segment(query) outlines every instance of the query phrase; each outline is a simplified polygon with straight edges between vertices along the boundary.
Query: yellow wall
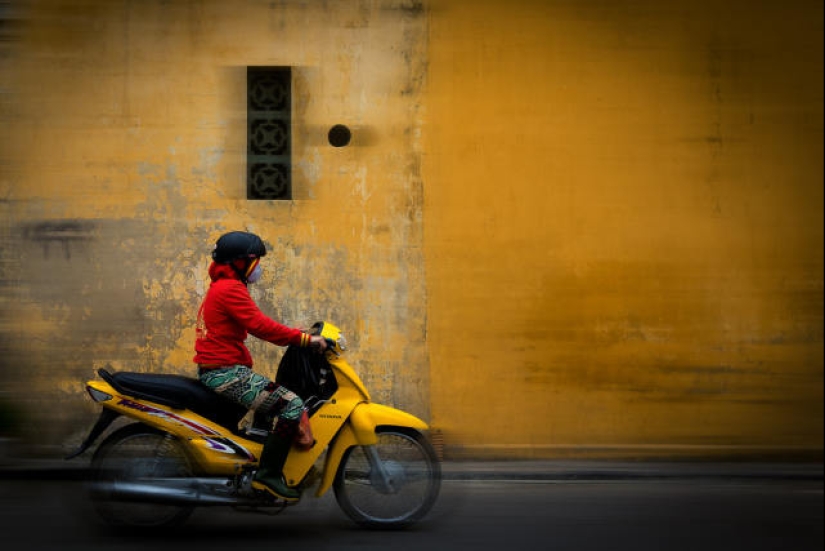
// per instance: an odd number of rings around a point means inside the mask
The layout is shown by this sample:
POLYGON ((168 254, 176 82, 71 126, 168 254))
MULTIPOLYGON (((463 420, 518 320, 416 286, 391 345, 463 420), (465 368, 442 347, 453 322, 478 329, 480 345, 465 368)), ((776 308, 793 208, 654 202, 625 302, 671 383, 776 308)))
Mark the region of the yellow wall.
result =
MULTIPOLYGON (((208 283, 207 270, 212 244, 224 230, 247 229, 259 233, 270 247, 262 282, 252 292, 265 312, 292 326, 329 318, 344 329, 352 346, 352 357, 375 398, 429 418, 421 215, 420 137, 426 18, 421 10, 405 9, 401 3, 297 2, 74 1, 41 1, 21 9, 18 36, 2 66, 8 92, 3 107, 2 167, 4 288, 2 294, 5 386, 14 396, 31 388, 44 398, 25 398, 31 411, 46 403, 60 404, 50 440, 78 439, 90 419, 81 383, 102 366, 143 371, 193 373, 194 318, 208 283), (293 202, 246 201, 246 67, 252 65, 293 66, 293 202), (327 129, 341 122, 354 130, 351 146, 337 149, 327 144, 327 129)), ((258 369, 273 375, 281 349, 252 342, 258 369)))
POLYGON ((475 1, 438 2, 431 11, 425 159, 425 230, 433 422, 444 429, 446 446, 469 455, 675 455, 782 452, 823 449, 823 53, 822 5, 818 2, 616 2, 542 1, 510 3, 475 1))
MULTIPOLYGON (((449 0, 283 1, 48 0, 16 7, 11 40, 0 41, 0 343, 3 395, 24 403, 43 442, 70 447, 87 431, 93 410, 79 385, 99 367, 191 374, 194 315, 204 292, 210 245, 226 229, 247 229, 261 233, 270 247, 263 284, 253 292, 265 311, 291 325, 329 318, 345 328, 352 345, 351 358, 376 398, 425 417, 443 432, 447 454, 457 456, 548 456, 820 452, 823 445, 823 35, 821 2, 624 2, 449 0), (245 200, 245 67, 252 65, 293 66, 293 202, 245 200), (325 134, 337 122, 353 128, 352 145, 333 149, 325 134)), ((259 369, 272 374, 280 351, 255 343, 259 369)))

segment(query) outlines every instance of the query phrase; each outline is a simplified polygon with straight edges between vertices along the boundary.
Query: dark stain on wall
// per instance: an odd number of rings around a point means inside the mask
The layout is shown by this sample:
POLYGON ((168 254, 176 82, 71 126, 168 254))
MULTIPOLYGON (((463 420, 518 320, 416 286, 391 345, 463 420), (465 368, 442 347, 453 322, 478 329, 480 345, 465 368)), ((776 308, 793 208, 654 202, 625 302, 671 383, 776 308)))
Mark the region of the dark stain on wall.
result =
POLYGON ((93 239, 95 227, 94 223, 88 221, 74 220, 56 220, 54 221, 44 221, 33 223, 24 227, 23 232, 24 239, 37 243, 42 248, 44 258, 49 258, 51 254, 60 254, 67 260, 71 259, 73 250, 83 247, 93 239))

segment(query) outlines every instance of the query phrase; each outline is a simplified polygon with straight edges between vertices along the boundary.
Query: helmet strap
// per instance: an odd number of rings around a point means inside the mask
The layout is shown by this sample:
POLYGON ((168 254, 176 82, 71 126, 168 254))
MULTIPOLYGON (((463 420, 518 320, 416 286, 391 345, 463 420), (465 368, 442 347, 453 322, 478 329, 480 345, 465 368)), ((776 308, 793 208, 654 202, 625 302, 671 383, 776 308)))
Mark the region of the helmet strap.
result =
POLYGON ((260 262, 260 258, 258 257, 254 257, 247 267, 245 271, 244 277, 245 281, 258 265, 260 262))

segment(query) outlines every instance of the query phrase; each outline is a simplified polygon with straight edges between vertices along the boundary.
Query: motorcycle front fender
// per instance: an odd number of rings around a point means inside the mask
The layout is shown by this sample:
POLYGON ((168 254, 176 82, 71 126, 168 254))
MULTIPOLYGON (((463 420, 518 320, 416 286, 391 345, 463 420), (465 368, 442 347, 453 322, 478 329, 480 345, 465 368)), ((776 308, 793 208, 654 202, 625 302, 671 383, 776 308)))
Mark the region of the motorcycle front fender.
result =
POLYGON ((377 443, 376 431, 379 427, 388 426, 414 429, 420 431, 428 430, 428 425, 420 419, 406 412, 390 407, 372 403, 361 403, 356 407, 331 444, 327 453, 326 462, 322 479, 315 494, 318 498, 323 495, 333 483, 341 461, 346 451, 350 448, 357 445, 365 446, 377 443))
POLYGON ((425 422, 410 414, 394 408, 374 403, 361 403, 352 412, 349 419, 359 445, 368 445, 376 443, 375 431, 377 427, 382 426, 407 427, 421 431, 427 430, 428 426, 425 422))

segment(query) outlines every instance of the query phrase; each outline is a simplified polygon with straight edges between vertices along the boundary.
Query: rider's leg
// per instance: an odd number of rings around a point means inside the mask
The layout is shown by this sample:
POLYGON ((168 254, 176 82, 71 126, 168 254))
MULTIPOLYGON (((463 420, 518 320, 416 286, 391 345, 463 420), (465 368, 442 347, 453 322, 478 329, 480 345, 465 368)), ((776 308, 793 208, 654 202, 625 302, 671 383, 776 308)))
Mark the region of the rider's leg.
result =
POLYGON ((265 490, 281 498, 288 500, 296 500, 301 495, 298 491, 288 486, 284 480, 282 470, 298 429, 301 414, 303 410, 303 402, 298 396, 281 386, 277 386, 273 391, 273 395, 277 397, 272 411, 279 411, 278 415, 274 420, 272 430, 266 439, 259 463, 259 468, 253 480, 253 487, 265 490))
POLYGON ((259 462, 259 469, 253 481, 253 486, 270 492, 284 499, 293 500, 299 498, 299 492, 287 486, 283 479, 282 470, 296 434, 303 409, 303 402, 296 394, 256 373, 246 366, 232 366, 224 369, 216 369, 201 375, 200 379, 207 387, 248 408, 262 412, 270 412, 275 415, 271 432, 265 441, 259 462))

